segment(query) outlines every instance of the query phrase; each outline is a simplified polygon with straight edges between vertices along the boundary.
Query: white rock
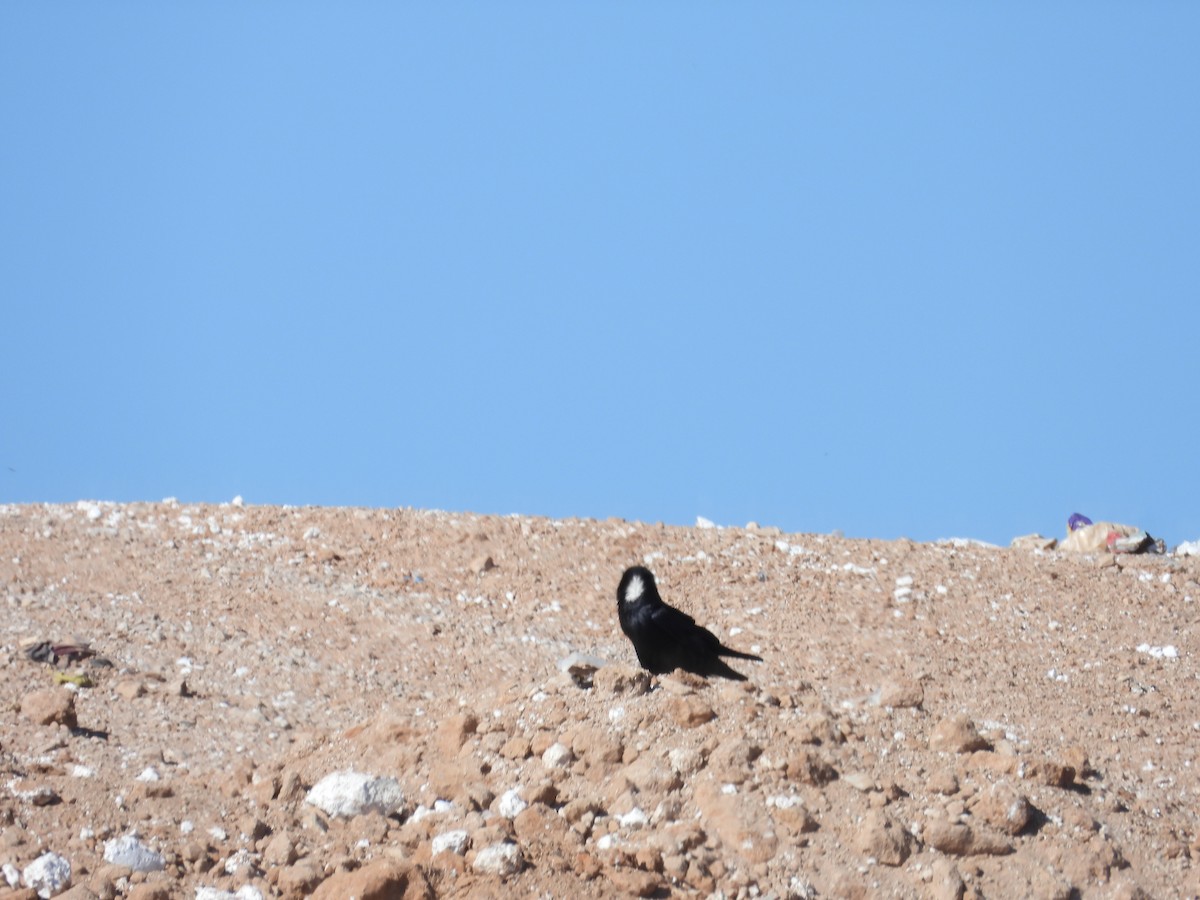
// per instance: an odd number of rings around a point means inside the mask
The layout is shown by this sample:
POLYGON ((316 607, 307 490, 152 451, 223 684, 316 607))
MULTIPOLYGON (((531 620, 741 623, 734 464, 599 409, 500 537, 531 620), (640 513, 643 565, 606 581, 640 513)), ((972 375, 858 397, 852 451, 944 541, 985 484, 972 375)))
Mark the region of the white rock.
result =
POLYGON ((418 822, 427 817, 434 814, 433 810, 423 805, 418 805, 410 814, 408 817, 408 821, 413 822, 418 822))
POLYGON ((123 866, 137 872, 157 872, 167 868, 167 862, 162 858, 162 854, 151 850, 133 834, 127 834, 123 837, 104 842, 104 862, 123 866))
POLYGON ((305 531, 303 535, 303 540, 312 540, 320 537, 321 533, 320 529, 315 526, 312 526, 305 531))
POLYGON ((65 890, 71 880, 71 865, 66 859, 53 853, 48 852, 39 857, 24 869, 21 876, 26 887, 36 890, 40 898, 49 898, 65 890))
POLYGON ((242 495, 237 495, 232 499, 231 504, 233 507, 240 508, 244 506, 244 501, 242 495))
POLYGON ((518 789, 514 788, 504 793, 498 801, 497 810, 500 815, 507 819, 513 819, 528 807, 527 802, 519 796, 518 789))
POLYGON ((546 749, 542 757, 542 762, 547 768, 556 769, 567 768, 574 760, 574 755, 570 748, 560 742, 556 742, 546 749))
POLYGON ((264 895, 259 889, 252 885, 245 885, 234 893, 211 887, 197 887, 194 900, 264 900, 264 895))
POLYGON ((1174 645, 1154 646, 1147 643, 1143 643, 1136 648, 1138 652, 1146 654, 1156 659, 1177 659, 1179 655, 1178 649, 1174 645))
POLYGON ((940 539, 934 542, 940 546, 947 546, 959 549, 973 548, 986 549, 999 549, 999 545, 976 539, 957 537, 940 539))
POLYGON ((137 777, 136 780, 142 782, 158 782, 161 777, 157 770, 152 766, 145 768, 137 777))
POLYGON ((810 552, 804 547, 791 544, 787 541, 780 539, 775 541, 774 545, 777 550, 790 556, 795 556, 806 555, 810 552))
POLYGON ((330 774, 317 783, 307 794, 306 802, 333 816, 351 817, 373 811, 388 816, 401 811, 404 805, 404 796, 400 785, 394 778, 373 776, 353 771, 343 771, 330 774))
POLYGON ((496 843, 482 849, 478 852, 472 866, 477 873, 505 876, 516 874, 522 869, 524 863, 520 849, 515 843, 496 843))
POLYGON ((674 748, 668 752, 668 763, 675 772, 686 775, 699 771, 704 765, 704 759, 698 749, 686 748, 674 748))
POLYGON ((787 795, 777 795, 768 797, 765 804, 769 807, 774 807, 781 810, 785 810, 804 806, 802 798, 792 793, 787 795))
POLYGON ((160 871, 165 868, 165 861, 163 856, 146 846, 134 835, 126 835, 106 842, 103 856, 106 862, 141 872, 160 871))
POLYGON ((711 529, 716 527, 714 522, 702 516, 697 516, 695 527, 703 529, 711 529))
POLYGON ((253 870, 254 865, 256 861, 255 856, 246 847, 240 848, 227 858, 224 863, 224 870, 227 875, 235 875, 241 872, 248 873, 253 870))
POLYGON ((1174 555, 1179 556, 1200 556, 1200 540, 1184 542, 1177 546, 1174 551, 1174 555))
POLYGON ((20 871, 10 863, 4 863, 0 870, 3 875, 10 888, 15 888, 19 886, 21 877, 20 871))
POLYGON ((640 828, 647 824, 649 819, 645 812, 640 807, 635 807, 627 813, 616 817, 618 822, 623 827, 640 828))
POLYGON ((454 830, 434 836, 432 840, 432 854, 436 855, 442 852, 449 851, 457 855, 463 855, 466 849, 469 838, 467 831, 463 830, 454 830))

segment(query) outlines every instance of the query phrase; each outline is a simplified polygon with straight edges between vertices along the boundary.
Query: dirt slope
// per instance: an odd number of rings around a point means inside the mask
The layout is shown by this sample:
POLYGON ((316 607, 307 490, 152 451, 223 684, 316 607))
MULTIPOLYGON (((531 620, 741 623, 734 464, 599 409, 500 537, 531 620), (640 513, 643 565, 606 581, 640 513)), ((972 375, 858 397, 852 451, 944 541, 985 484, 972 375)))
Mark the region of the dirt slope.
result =
MULTIPOLYGON (((0 506, 0 864, 11 881, 47 852, 71 865, 70 897, 370 896, 709 897, 1174 897, 1200 894, 1197 764, 1200 559, 1071 556, 983 547, 849 540, 755 528, 679 528, 618 521, 566 521, 417 511, 182 505, 0 506), (737 664, 747 683, 643 675, 615 619, 615 586, 625 566, 643 562, 655 570, 663 595, 734 646, 760 653, 767 662, 737 664), (305 801, 321 778, 349 769, 402 791, 400 808, 337 816, 305 801), (87 640, 99 657, 55 664, 27 659, 30 645, 87 640), (608 660, 587 683, 558 668, 573 651, 608 660), (163 868, 139 872, 115 851, 129 834, 163 868), (70 673, 86 674, 91 687, 55 684, 70 673)), ((35 896, 29 889, 0 880, 0 896, 35 896)))

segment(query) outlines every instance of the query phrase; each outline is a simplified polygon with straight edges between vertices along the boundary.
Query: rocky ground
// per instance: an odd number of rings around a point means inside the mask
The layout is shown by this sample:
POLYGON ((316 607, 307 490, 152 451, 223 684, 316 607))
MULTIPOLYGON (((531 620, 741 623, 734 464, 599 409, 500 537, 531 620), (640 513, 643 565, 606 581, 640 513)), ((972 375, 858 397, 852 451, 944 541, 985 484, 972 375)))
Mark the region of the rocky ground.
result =
POLYGON ((436 897, 1171 897, 1200 895, 1200 774, 1197 770, 1200 558, 1087 556, 981 546, 852 540, 759 528, 706 528, 387 510, 182 505, 165 503, 0 506, 0 898, 60 895, 75 898, 436 897), (765 663, 738 662, 746 683, 643 674, 615 619, 615 587, 624 567, 650 565, 664 595, 734 646, 762 654, 765 663), (95 657, 52 661, 41 644, 89 643, 95 657), (603 667, 561 669, 572 653, 602 658, 603 667))

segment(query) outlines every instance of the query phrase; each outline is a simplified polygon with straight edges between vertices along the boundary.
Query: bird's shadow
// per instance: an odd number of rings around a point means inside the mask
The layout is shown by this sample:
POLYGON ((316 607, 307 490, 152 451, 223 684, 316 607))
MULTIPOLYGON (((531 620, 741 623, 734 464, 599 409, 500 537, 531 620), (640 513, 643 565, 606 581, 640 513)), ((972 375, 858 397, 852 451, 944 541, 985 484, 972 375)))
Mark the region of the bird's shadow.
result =
POLYGON ((71 735, 74 737, 104 740, 108 740, 110 736, 109 732, 102 730, 79 726, 71 729, 71 735))

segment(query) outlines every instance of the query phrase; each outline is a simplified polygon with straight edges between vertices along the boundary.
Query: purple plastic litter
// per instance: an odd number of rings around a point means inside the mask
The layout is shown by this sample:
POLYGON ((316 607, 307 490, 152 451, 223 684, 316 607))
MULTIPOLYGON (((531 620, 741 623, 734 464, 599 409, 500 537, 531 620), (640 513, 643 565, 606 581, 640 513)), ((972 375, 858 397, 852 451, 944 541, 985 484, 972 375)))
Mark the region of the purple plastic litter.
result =
POLYGON ((1083 514, 1077 513, 1073 513, 1068 520, 1068 530, 1072 532, 1082 527, 1093 524, 1091 520, 1083 514))

